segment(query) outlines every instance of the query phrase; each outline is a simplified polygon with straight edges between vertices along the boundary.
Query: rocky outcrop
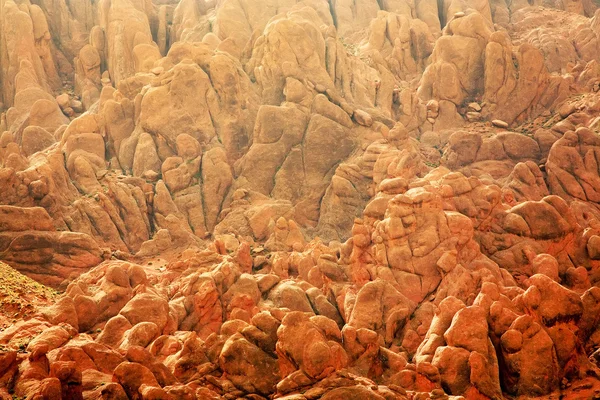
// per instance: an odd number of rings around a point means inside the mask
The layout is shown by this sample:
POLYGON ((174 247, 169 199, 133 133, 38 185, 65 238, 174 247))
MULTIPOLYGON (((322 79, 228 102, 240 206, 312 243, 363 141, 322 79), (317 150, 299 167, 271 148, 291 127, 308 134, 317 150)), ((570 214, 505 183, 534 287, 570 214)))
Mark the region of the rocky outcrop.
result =
MULTIPOLYGON (((30 277, 63 293, 32 289, 32 305, 2 303, 0 342, 0 397, 81 398, 336 399, 487 398, 554 396, 592 398, 600 391, 598 311, 600 272, 600 171, 598 164, 600 117, 599 16, 594 1, 544 2, 358 0, 178 1, 83 0, 24 3, 0 0, 0 259, 30 277)), ((31 281, 23 280, 24 287, 38 289, 31 281)))

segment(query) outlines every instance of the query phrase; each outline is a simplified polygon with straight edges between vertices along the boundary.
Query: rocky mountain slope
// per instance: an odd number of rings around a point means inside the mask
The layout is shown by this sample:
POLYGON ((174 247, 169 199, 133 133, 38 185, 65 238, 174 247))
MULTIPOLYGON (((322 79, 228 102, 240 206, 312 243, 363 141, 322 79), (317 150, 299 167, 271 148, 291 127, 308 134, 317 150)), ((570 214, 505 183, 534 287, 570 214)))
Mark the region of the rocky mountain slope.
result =
POLYGON ((600 398, 600 11, 595 0, 351 0, 44 0, 26 1, 0 0, 0 259, 12 267, 0 265, 0 399, 425 399, 600 398), (59 295, 19 274, 63 292, 59 295))

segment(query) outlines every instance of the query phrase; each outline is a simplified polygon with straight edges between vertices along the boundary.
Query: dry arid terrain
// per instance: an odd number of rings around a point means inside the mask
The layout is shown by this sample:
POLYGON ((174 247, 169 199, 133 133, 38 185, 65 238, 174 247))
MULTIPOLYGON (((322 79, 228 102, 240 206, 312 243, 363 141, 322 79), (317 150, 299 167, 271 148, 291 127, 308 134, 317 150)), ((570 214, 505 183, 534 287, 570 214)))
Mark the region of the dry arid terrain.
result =
POLYGON ((246 399, 251 400, 600 399, 600 2, 596 0, 0 0, 0 400, 246 399))

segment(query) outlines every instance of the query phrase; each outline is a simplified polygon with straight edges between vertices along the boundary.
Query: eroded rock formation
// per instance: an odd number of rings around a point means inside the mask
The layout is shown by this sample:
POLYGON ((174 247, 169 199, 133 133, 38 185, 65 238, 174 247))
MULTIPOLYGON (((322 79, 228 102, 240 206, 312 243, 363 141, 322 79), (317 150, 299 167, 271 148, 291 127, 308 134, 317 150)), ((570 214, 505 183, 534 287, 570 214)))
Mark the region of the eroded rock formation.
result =
POLYGON ((355 0, 184 0, 0 1, 0 259, 9 264, 0 267, 0 398, 62 399, 410 399, 597 398, 600 394, 600 12, 594 0, 551 2, 355 0))

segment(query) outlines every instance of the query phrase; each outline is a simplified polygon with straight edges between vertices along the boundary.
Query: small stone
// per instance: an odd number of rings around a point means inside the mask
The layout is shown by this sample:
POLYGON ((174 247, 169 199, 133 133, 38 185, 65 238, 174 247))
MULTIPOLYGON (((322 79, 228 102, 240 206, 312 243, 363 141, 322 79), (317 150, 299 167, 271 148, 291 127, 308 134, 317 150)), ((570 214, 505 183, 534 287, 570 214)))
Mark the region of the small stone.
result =
POLYGON ((492 120, 492 124, 497 127, 506 129, 507 128, 509 127, 508 123, 507 123, 504 121, 496 119, 497 120, 492 120))
POLYGON ((567 103, 560 107, 558 111, 561 118, 565 118, 577 111, 577 109, 574 103, 567 103))
POLYGON ((70 107, 77 113, 81 113, 84 111, 82 102, 78 100, 73 99, 70 103, 70 107))
POLYGON ((70 106, 70 99, 68 94, 66 93, 64 93, 56 97, 56 100, 59 106, 62 110, 64 110, 70 106))
POLYGON ((467 112, 466 116, 467 120, 471 122, 478 121, 481 119, 481 114, 478 112, 470 111, 472 112, 467 112))
POLYGON ((465 16, 465 13, 463 12, 457 12, 454 14, 454 18, 461 18, 465 16))
POLYGON ((142 175, 143 178, 151 182, 155 182, 158 181, 159 175, 156 171, 152 170, 146 170, 142 175))
POLYGON ((33 198, 38 200, 43 198, 47 193, 48 195, 48 188, 47 184, 43 181, 39 180, 34 180, 36 181, 32 181, 29 185, 29 191, 33 198))
POLYGON ((352 116, 354 111, 350 105, 345 101, 341 101, 343 102, 340 102, 340 106, 350 117, 352 116))
POLYGON ((469 109, 470 109, 477 112, 481 111, 482 108, 481 107, 478 103, 474 102, 468 104, 469 109))
POLYGON ((435 100, 429 100, 426 106, 427 110, 432 112, 435 113, 439 113, 439 102, 435 100))
POLYGON ((373 123, 373 119, 370 114, 362 110, 354 110, 353 117, 354 120, 360 125, 368 127, 372 125, 373 123))
POLYGON ((448 251, 442 255, 439 259, 436 264, 443 272, 448 273, 457 266, 457 250, 448 251))
POLYGON ((353 118, 356 123, 363 126, 369 126, 373 125, 373 118, 370 114, 365 111, 361 110, 354 110, 354 112, 352 115, 353 118))
POLYGON ((402 395, 406 395, 407 393, 407 391, 405 389, 398 385, 394 384, 389 384, 388 387, 392 390, 402 395))
POLYGON ((318 84, 315 84, 314 88, 317 92, 321 93, 325 93, 326 91, 326 87, 324 85, 320 84, 316 83, 318 84))

